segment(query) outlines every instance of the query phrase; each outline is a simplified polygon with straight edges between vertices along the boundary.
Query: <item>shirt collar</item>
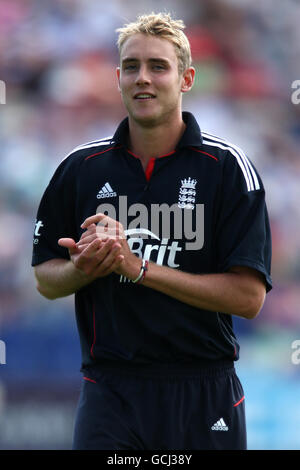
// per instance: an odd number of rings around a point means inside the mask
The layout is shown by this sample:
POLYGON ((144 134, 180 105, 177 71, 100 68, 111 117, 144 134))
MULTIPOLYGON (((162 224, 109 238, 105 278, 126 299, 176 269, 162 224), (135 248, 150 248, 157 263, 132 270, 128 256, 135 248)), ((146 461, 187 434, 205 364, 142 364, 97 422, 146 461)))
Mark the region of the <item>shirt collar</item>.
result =
MULTIPOLYGON (((185 130, 180 140, 177 145, 176 149, 178 149, 190 146, 198 147, 201 146, 203 141, 200 128, 195 118, 192 113, 183 111, 182 116, 184 123, 185 121, 186 126, 185 130)), ((129 133, 128 116, 120 123, 114 135, 112 141, 116 144, 128 145, 128 134, 129 133)))
POLYGON ((203 142, 203 138, 202 137, 200 128, 193 114, 189 112, 183 112, 182 115, 183 121, 185 122, 186 126, 185 130, 179 142, 178 141, 177 149, 185 147, 192 146, 197 147, 202 146, 203 142))

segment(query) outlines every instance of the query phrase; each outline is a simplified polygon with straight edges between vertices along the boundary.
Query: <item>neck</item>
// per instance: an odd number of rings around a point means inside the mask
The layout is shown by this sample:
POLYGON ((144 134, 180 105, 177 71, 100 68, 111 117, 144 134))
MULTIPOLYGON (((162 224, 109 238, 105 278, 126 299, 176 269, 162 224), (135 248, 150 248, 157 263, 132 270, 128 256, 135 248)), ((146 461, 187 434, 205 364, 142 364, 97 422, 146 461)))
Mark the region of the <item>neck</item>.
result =
POLYGON ((150 159, 164 155, 174 151, 184 131, 186 126, 181 116, 178 121, 171 123, 167 123, 154 127, 143 127, 129 118, 129 147, 132 152, 139 156, 143 167, 146 168, 150 159))

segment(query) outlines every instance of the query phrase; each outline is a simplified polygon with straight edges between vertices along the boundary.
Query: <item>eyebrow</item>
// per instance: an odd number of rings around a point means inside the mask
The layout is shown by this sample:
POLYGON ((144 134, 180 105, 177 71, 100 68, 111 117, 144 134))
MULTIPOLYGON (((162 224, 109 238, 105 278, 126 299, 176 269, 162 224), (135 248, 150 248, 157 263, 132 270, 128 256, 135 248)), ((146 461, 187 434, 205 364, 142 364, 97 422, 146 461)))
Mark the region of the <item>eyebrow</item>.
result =
MULTIPOLYGON (((158 63, 164 63, 168 64, 170 62, 167 59, 163 58, 150 58, 146 60, 149 62, 158 63)), ((133 57, 127 57, 122 60, 122 64, 125 64, 129 62, 139 62, 140 60, 140 59, 133 57)))

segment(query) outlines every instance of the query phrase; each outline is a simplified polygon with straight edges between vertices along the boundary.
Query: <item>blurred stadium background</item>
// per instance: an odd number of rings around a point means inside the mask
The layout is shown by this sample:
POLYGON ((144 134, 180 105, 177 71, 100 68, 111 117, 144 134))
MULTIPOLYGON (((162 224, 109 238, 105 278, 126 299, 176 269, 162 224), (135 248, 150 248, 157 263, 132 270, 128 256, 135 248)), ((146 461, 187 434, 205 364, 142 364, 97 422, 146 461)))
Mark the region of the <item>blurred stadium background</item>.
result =
POLYGON ((118 62, 115 29, 142 12, 169 11, 185 21, 197 75, 194 90, 184 97, 184 109, 191 110, 197 117, 203 129, 224 137, 242 147, 254 162, 264 181, 273 234, 273 290, 268 296, 261 314, 253 321, 234 320, 241 345, 241 358, 236 366, 245 390, 249 449, 300 449, 300 365, 292 362, 292 342, 300 339, 300 203, 300 105, 292 104, 292 82, 300 78, 300 4, 298 0, 161 0, 109 0, 0 0, 0 79, 6 83, 6 104, 0 105, 0 338, 6 344, 6 364, 0 364, 0 449, 68 449, 71 445, 73 423, 80 386, 80 354, 73 309, 73 297, 50 302, 36 292, 31 262, 31 244, 37 204, 54 170, 63 157, 78 144, 110 135, 125 114, 117 89, 114 69, 118 62))

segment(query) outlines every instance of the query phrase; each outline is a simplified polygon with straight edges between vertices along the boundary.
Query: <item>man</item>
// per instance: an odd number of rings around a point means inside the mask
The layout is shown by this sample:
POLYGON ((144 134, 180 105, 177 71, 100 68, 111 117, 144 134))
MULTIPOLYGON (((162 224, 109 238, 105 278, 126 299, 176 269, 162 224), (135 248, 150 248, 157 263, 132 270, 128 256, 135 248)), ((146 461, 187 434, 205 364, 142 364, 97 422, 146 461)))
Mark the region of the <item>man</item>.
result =
POLYGON ((120 66, 117 70, 118 85, 129 116, 119 126, 113 137, 79 146, 62 161, 45 192, 38 210, 33 259, 39 292, 50 300, 75 293, 76 315, 82 351, 83 386, 77 412, 73 449, 246 449, 245 397, 233 365, 239 356, 239 346, 232 327, 232 315, 252 319, 260 312, 267 291, 271 289, 270 267, 271 249, 270 232, 262 182, 253 165, 240 149, 224 140, 201 132, 193 115, 182 111, 182 94, 192 89, 195 73, 192 66, 188 40, 182 30, 185 25, 166 14, 143 15, 119 31, 120 66))

